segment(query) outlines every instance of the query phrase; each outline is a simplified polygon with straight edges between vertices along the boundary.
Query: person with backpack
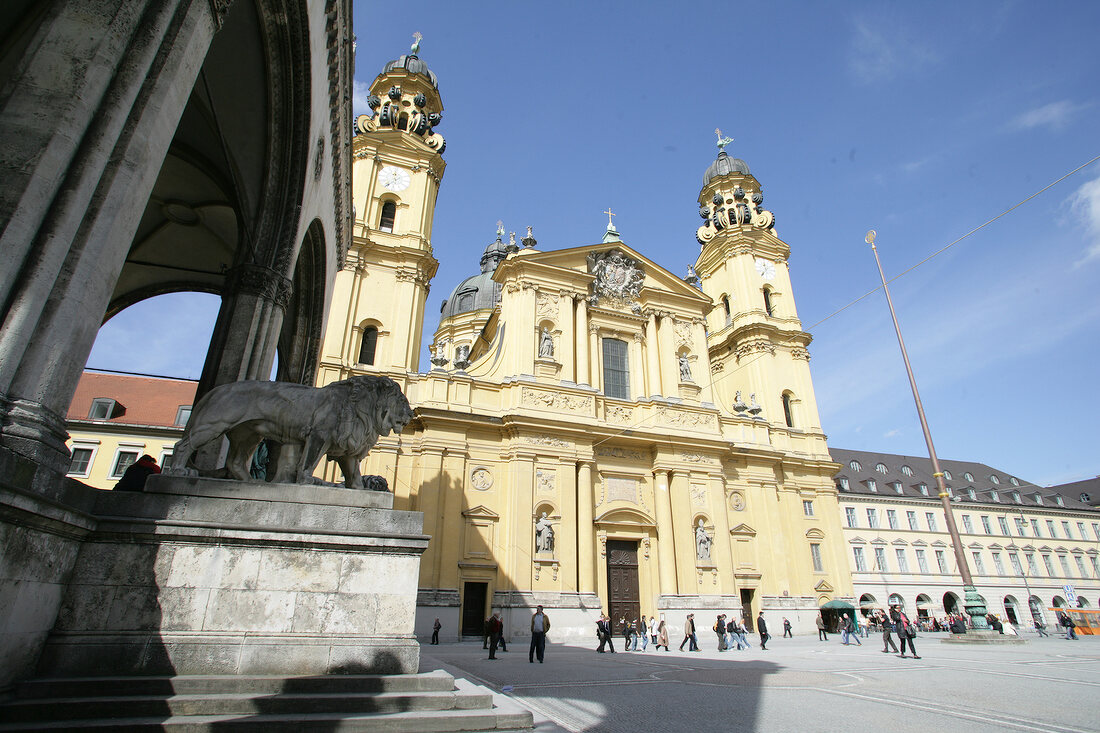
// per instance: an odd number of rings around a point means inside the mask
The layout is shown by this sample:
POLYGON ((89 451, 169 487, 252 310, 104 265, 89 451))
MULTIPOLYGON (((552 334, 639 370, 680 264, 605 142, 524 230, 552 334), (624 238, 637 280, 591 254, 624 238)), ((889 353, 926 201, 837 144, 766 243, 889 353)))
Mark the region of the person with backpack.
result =
POLYGON ((890 619, 894 626, 898 636, 901 653, 901 658, 905 658, 906 643, 908 643, 913 659, 920 659, 915 650, 913 639, 916 635, 916 627, 912 625, 904 612, 902 612, 898 604, 891 605, 890 615, 890 619))

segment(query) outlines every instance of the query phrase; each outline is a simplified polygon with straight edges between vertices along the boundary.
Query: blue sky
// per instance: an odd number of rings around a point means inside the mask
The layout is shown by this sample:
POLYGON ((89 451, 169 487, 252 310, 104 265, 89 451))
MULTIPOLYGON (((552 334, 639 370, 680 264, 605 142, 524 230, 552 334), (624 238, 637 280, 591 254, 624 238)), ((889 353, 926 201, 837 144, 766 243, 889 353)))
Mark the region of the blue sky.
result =
MULTIPOLYGON (((756 5, 625 3, 389 3, 356 1, 356 112, 364 110, 365 88, 387 61, 407 51, 414 30, 424 34, 420 55, 440 78, 447 166, 437 209, 432 244, 441 265, 431 289, 425 345, 437 325, 440 304, 461 278, 473 273, 499 219, 521 236, 531 224, 543 250, 599 242, 611 206, 624 241, 681 277, 696 256, 697 198, 703 172, 716 155, 714 128, 735 139, 728 151, 747 161, 777 219, 776 233, 791 245, 791 272, 799 317, 814 337, 811 365, 823 426, 833 446, 920 455, 926 452, 884 298, 879 292, 823 322, 830 314, 878 285, 878 273, 863 234, 873 227, 888 278, 901 272, 1100 153, 1100 43, 1100 4, 968 3, 763 3, 756 5)), ((981 461, 1039 484, 1058 483, 1100 475, 1095 425, 1100 403, 1095 377, 1100 350, 1100 168, 1097 161, 890 285, 940 456, 981 461)), ((144 304, 120 315, 104 328, 89 365, 196 377, 202 363, 171 344, 208 336, 217 305, 209 296, 172 296, 182 301, 144 304), (158 307, 186 313, 189 321, 138 356, 136 329, 158 307)))

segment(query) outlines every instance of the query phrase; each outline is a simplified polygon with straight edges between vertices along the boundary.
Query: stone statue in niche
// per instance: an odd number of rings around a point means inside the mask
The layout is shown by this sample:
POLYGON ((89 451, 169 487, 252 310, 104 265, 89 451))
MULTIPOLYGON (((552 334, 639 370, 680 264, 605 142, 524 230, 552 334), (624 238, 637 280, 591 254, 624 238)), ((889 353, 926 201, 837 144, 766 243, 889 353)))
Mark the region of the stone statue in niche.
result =
POLYGON ((538 354, 540 358, 554 358, 554 345, 553 338, 548 328, 542 327, 538 354))
POLYGON ((692 381, 692 374, 688 356, 682 353, 679 357, 679 361, 680 381, 685 382, 692 381))
POLYGON ((703 520, 699 518, 695 531, 695 537, 697 557, 697 561, 701 563, 711 563, 711 549, 712 539, 706 531, 703 520))
POLYGON ((471 348, 470 346, 464 344, 457 347, 456 348, 454 364, 457 369, 465 369, 469 364, 469 356, 471 348))
POLYGON ((268 472, 274 482, 309 484, 322 483, 311 475, 322 456, 326 455, 341 467, 346 488, 385 490, 385 482, 361 475, 360 463, 381 436, 400 432, 414 416, 409 404, 396 382, 385 376, 354 376, 319 388, 283 382, 243 381, 215 387, 196 404, 182 438, 175 446, 169 475, 200 475, 192 460, 195 452, 225 436, 230 444, 224 467, 202 475, 249 482, 251 458, 261 440, 266 438, 281 445, 274 468, 269 463, 268 472))
POLYGON ((552 553, 554 549, 554 530, 551 522, 547 517, 546 512, 542 512, 535 524, 535 549, 536 553, 552 553))

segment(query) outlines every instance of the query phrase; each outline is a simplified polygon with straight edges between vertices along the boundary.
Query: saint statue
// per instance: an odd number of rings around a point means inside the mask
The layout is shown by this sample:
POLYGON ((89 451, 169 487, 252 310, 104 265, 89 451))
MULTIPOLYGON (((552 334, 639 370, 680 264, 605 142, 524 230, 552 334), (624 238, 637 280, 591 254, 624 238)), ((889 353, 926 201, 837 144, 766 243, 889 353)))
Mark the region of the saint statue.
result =
POLYGON ((535 524, 535 549, 536 553, 552 553, 554 548, 554 531, 551 523, 547 516, 546 512, 542 512, 540 517, 535 524))
POLYGON ((712 540, 705 530, 703 520, 699 518, 695 533, 697 560, 700 562, 711 562, 711 548, 712 540))
POLYGON ((554 345, 553 338, 547 327, 543 327, 541 333, 539 348, 539 358, 553 358, 554 354, 554 345))
POLYGON ((689 360, 687 354, 681 354, 679 357, 680 380, 684 382, 688 381, 692 381, 692 375, 689 360))

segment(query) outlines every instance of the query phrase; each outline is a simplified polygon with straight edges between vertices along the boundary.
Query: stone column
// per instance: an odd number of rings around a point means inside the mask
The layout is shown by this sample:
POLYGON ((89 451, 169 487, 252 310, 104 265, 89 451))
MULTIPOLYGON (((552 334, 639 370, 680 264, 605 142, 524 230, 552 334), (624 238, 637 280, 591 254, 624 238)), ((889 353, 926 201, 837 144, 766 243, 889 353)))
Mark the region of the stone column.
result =
POLYGON ((689 492, 689 474, 683 471, 671 472, 669 496, 672 516, 672 532, 677 541, 676 564, 679 593, 697 595, 699 587, 696 576, 696 555, 692 522, 692 510, 689 492))
POLYGON ((654 397, 659 397, 663 394, 662 389, 660 368, 656 313, 650 310, 645 327, 647 366, 647 381, 649 396, 654 397))
POLYGON ((595 541, 595 531, 593 521, 594 493, 592 479, 592 462, 582 461, 578 463, 576 532, 578 552, 578 580, 577 591, 582 592, 597 592, 597 583, 595 575, 597 549, 595 541))
POLYGON ((629 374, 631 382, 629 391, 630 399, 637 399, 646 395, 645 385, 643 376, 644 370, 642 363, 643 359, 642 344, 642 338, 641 334, 635 334, 629 345, 629 374))
POLYGON ((594 387, 600 387, 602 390, 602 356, 600 348, 599 336, 597 327, 590 324, 588 329, 589 335, 590 367, 590 380, 589 384, 594 387))
POLYGON ((57 0, 32 34, 26 55, 8 83, 0 127, 5 153, 0 184, 0 301, 5 304, 0 323, 0 444, 60 472, 68 468, 64 417, 143 214, 142 206, 153 187, 217 26, 212 3, 153 2, 149 0, 106 0, 96 3, 92 12, 83 0, 57 0))
POLYGON ((669 478, 669 471, 659 470, 653 473, 655 484, 655 500, 658 529, 658 552, 660 591, 661 595, 675 595, 677 591, 675 561, 676 563, 675 541, 670 503, 669 478))
POLYGON ((588 303, 582 296, 576 300, 575 330, 576 374, 575 379, 578 384, 590 384, 589 380, 590 368, 590 359, 588 339, 588 303))

